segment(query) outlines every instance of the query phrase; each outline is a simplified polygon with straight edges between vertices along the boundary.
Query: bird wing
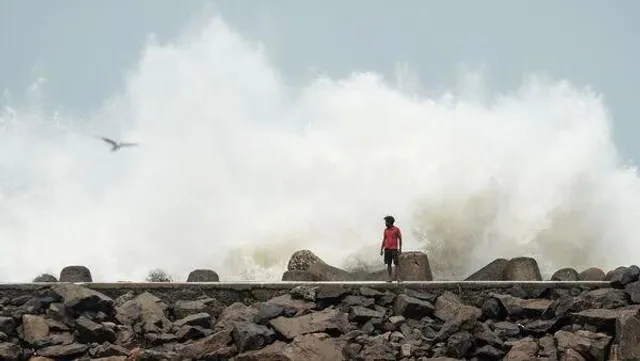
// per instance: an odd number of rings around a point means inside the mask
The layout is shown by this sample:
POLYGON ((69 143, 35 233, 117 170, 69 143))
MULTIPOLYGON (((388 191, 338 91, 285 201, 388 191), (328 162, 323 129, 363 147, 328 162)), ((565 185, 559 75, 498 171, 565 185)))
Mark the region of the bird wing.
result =
POLYGON ((117 143, 114 141, 108 138, 104 137, 100 137, 102 140, 112 145, 113 146, 117 146, 117 143))

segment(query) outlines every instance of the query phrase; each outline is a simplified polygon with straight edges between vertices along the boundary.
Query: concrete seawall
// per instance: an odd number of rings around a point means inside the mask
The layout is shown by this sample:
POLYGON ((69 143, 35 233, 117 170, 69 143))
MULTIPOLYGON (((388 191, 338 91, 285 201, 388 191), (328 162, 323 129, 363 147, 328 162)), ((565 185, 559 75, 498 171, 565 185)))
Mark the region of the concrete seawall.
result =
POLYGON ((453 360, 640 360, 640 347, 636 340, 640 330, 640 280, 629 279, 622 282, 578 281, 496 281, 318 282, 280 282, 92 283, 0 283, 0 360, 19 361, 93 360, 98 361, 153 361, 218 360, 241 361, 277 360, 289 361, 354 360, 392 360, 415 361, 453 360))

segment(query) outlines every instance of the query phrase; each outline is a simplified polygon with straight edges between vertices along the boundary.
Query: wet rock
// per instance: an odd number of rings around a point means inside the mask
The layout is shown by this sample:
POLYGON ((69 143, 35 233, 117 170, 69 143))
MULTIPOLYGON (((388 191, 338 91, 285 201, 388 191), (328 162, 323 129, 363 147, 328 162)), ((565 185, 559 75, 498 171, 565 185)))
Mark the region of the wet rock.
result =
POLYGON ((552 275, 551 280, 554 281, 578 281, 579 279, 579 274, 575 269, 571 268, 563 268, 558 270, 552 275))
POLYGON ((87 267, 79 265, 73 265, 71 266, 67 266, 62 269, 59 277, 59 281, 62 282, 80 283, 85 282, 92 282, 92 278, 90 270, 87 267))
POLYGON ((215 271, 207 269, 197 269, 190 272, 187 278, 186 282, 219 282, 219 275, 215 271))
POLYGON ((508 261, 507 265, 505 267, 503 276, 504 280, 511 281, 541 281, 542 279, 538 265, 535 259, 528 257, 517 257, 508 261))

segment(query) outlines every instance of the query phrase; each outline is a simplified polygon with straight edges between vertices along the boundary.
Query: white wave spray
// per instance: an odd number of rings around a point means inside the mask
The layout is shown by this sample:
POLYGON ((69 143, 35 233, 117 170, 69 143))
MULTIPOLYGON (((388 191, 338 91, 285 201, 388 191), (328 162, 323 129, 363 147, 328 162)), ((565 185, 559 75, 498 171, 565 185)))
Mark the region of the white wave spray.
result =
POLYGON ((566 83, 533 79, 510 94, 492 95, 472 87, 430 98, 415 92, 415 79, 397 85, 371 73, 355 73, 344 79, 318 78, 301 88, 289 87, 258 46, 245 41, 217 18, 170 44, 149 43, 137 67, 126 80, 126 91, 107 101, 105 107, 85 121, 64 114, 45 114, 36 103, 18 108, 7 101, 0 116, 0 276, 3 281, 28 281, 41 271, 56 274, 66 264, 87 264, 97 281, 140 280, 151 268, 162 267, 182 279, 194 268, 212 268, 224 279, 279 280, 292 251, 308 248, 333 265, 379 264, 378 249, 384 215, 393 214, 406 235, 405 249, 427 250, 437 277, 462 277, 497 257, 535 256, 546 271, 563 266, 608 268, 637 261, 640 251, 636 241, 640 208, 640 182, 634 170, 619 165, 606 111, 600 96, 566 83), (141 142, 143 146, 112 153, 94 134, 141 142))

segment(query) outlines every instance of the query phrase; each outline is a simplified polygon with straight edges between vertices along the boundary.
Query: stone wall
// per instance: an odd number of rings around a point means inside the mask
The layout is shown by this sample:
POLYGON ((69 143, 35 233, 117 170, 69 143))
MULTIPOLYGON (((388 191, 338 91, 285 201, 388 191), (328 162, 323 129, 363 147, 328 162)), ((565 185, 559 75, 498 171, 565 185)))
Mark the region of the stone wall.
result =
POLYGON ((640 331, 640 280, 628 272, 613 282, 523 282, 285 283, 260 284, 190 283, 42 284, 0 285, 0 360, 89 360, 114 361, 137 360, 230 360, 241 361, 264 360, 520 360, 631 360, 640 358, 640 346, 636 341, 640 331))

